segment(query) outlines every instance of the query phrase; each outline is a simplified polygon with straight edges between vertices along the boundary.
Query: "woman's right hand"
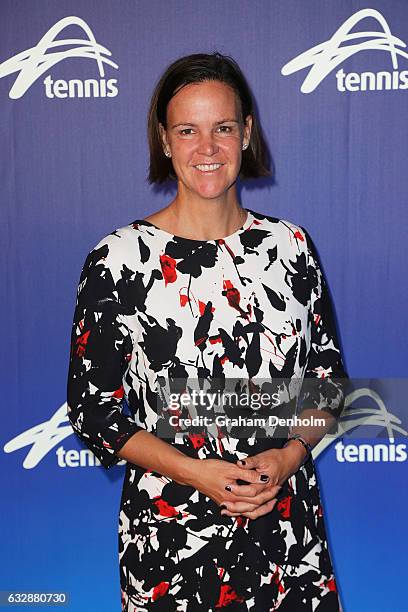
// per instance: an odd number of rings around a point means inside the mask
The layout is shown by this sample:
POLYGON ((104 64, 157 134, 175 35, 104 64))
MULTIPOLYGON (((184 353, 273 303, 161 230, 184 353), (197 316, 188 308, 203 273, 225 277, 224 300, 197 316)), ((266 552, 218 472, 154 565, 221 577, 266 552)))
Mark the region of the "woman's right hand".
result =
POLYGON ((189 480, 189 484, 211 499, 219 506, 223 501, 240 502, 242 505, 242 512, 255 510, 261 505, 270 504, 270 510, 275 506, 277 494, 282 486, 276 485, 271 485, 269 475, 242 468, 233 463, 222 460, 208 458, 210 459, 192 459, 189 480), (241 484, 236 481, 244 481, 249 484, 241 484), (225 488, 227 486, 231 487, 231 491, 225 488))

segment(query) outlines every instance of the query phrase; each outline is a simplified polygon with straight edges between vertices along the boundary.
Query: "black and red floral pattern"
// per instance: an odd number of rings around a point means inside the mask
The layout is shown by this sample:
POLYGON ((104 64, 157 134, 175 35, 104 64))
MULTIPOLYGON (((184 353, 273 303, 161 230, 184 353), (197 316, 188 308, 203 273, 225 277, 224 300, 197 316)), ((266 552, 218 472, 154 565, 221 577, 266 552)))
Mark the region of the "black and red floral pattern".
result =
MULTIPOLYGON (((319 392, 307 396, 308 405, 339 416, 344 406, 343 395, 334 378, 348 378, 341 357, 330 296, 314 245, 306 229, 284 220, 249 211, 244 226, 226 239, 199 241, 174 236, 140 219, 105 236, 87 256, 80 278, 72 330, 68 383, 68 416, 75 432, 107 469, 119 461, 118 451, 132 435, 143 428, 155 435, 161 383, 169 380, 187 387, 189 379, 208 381, 236 379, 319 379, 319 392), (129 407, 129 415, 122 410, 125 397, 129 407)), ((339 603, 314 464, 312 457, 283 485, 276 508, 259 519, 221 516, 219 507, 202 493, 145 468, 128 463, 122 490, 119 520, 119 558, 123 611, 244 611, 317 612, 338 611, 339 603)), ((208 437, 190 432, 169 442, 187 454, 201 460, 211 457, 233 462, 284 443, 279 437, 256 436, 256 431, 243 436, 208 437)))

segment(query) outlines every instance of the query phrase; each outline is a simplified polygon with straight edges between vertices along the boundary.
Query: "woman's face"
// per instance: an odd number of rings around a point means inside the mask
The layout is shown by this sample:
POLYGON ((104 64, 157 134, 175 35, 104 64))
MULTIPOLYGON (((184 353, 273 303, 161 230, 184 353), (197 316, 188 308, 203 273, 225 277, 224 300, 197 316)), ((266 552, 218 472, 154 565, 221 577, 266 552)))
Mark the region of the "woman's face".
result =
POLYGON ((187 85, 174 95, 167 106, 167 131, 160 125, 164 149, 171 152, 172 163, 179 182, 187 190, 203 198, 217 198, 229 189, 235 182, 241 166, 242 146, 249 143, 252 120, 251 114, 247 116, 244 126, 241 115, 240 100, 231 87, 219 81, 207 81, 187 85))

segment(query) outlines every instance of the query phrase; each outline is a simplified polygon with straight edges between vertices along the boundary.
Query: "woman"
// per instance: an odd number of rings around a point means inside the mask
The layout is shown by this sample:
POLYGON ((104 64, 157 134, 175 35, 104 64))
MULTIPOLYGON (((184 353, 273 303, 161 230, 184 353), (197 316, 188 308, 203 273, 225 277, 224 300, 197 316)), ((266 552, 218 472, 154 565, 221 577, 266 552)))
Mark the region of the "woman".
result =
POLYGON ((265 149, 248 85, 237 64, 230 58, 216 53, 188 55, 169 66, 156 86, 149 111, 150 183, 177 180, 177 194, 168 206, 145 219, 139 219, 107 235, 88 254, 81 275, 73 325, 68 387, 68 416, 75 432, 107 468, 123 459, 128 460, 119 515, 119 555, 123 610, 209 611, 219 609, 265 611, 338 610, 339 605, 311 449, 334 425, 342 409, 344 393, 338 379, 347 377, 342 362, 328 290, 312 240, 304 228, 293 223, 244 209, 237 199, 236 180, 270 175, 265 163, 265 149), (319 383, 319 392, 304 392, 300 401, 303 415, 321 417, 320 427, 245 425, 241 427, 182 427, 182 402, 170 407, 166 387, 181 394, 198 383, 199 389, 226 390, 229 381, 240 382, 251 398, 258 390, 279 391, 280 403, 265 410, 271 414, 288 414, 299 394, 294 393, 290 383, 306 379, 319 383), (122 413, 122 396, 126 397, 132 416, 122 413))

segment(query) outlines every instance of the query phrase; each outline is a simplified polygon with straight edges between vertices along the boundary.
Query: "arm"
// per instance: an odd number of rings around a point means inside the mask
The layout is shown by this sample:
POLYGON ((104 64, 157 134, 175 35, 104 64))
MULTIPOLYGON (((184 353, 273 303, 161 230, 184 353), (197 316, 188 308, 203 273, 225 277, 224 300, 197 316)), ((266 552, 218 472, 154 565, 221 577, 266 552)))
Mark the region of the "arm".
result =
POLYGON ((111 269, 117 269, 119 257, 111 241, 121 239, 109 236, 98 244, 87 256, 80 277, 72 328, 67 389, 68 418, 76 434, 95 455, 106 470, 122 458, 142 466, 151 468, 180 482, 187 478, 187 468, 193 460, 145 430, 122 412, 122 404, 124 392, 123 383, 132 350, 132 341, 126 322, 126 306, 121 302, 111 269))
POLYGON ((68 418, 76 434, 95 455, 106 469, 117 463, 120 459, 116 454, 121 447, 133 434, 141 429, 128 417, 122 413, 122 405, 123 391, 122 380, 127 364, 127 357, 131 350, 129 333, 122 321, 122 307, 119 303, 114 281, 109 266, 112 261, 109 243, 94 248, 87 256, 80 277, 77 293, 77 298, 72 327, 67 388, 68 418))
MULTIPOLYGON (((348 377, 343 362, 335 323, 333 306, 326 281, 315 246, 308 232, 302 227, 306 242, 307 275, 309 279, 311 295, 310 311, 311 331, 311 346, 299 404, 300 410, 298 417, 303 418, 313 417, 325 420, 322 426, 295 426, 291 428, 291 433, 299 433, 313 447, 323 438, 326 433, 336 431, 338 421, 344 408, 344 400, 348 377)), ((306 456, 306 451, 299 441, 291 440, 285 447, 288 457, 292 457, 295 466, 300 464, 306 456)))
POLYGON ((148 469, 163 475, 182 485, 191 485, 200 468, 198 466, 198 460, 186 455, 168 443, 145 430, 134 435, 124 444, 118 453, 120 457, 132 463, 148 469))

